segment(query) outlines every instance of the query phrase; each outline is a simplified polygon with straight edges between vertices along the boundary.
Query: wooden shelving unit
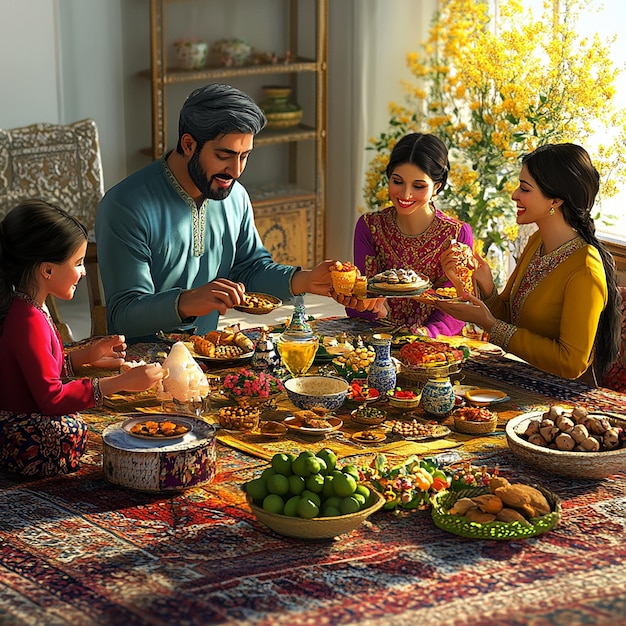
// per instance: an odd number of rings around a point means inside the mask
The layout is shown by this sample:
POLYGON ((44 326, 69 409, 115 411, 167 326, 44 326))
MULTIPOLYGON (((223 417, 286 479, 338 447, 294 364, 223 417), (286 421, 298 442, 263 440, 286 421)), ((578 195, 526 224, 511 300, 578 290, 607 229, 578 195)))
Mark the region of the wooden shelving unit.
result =
MULTIPOLYGON (((288 63, 271 63, 231 67, 208 65, 201 70, 183 70, 167 66, 167 51, 173 42, 166 38, 166 5, 170 2, 177 4, 176 10, 185 11, 185 0, 150 0, 151 68, 140 74, 150 80, 152 109, 152 144, 147 151, 153 159, 159 158, 169 149, 167 145, 168 97, 168 86, 184 83, 205 83, 266 76, 271 83, 282 79, 292 87, 296 100, 303 108, 314 109, 314 122, 283 129, 265 128, 255 139, 255 147, 278 146, 286 150, 287 169, 277 166, 275 179, 269 179, 261 186, 247 186, 254 208, 256 225, 263 242, 273 255, 276 261, 310 267, 324 258, 326 194, 327 138, 327 42, 328 0, 284 0, 288 29, 285 40, 294 60, 288 63), (299 12, 304 9, 315 12, 315 59, 299 55, 300 24, 299 12), (314 96, 301 103, 297 90, 298 77, 307 73, 314 76, 314 96), (314 158, 301 159, 301 152, 305 144, 314 142, 314 158)), ((207 4, 224 3, 228 0, 206 0, 207 4)), ((246 32, 237 35, 245 40, 246 32)), ((255 153, 254 158, 262 158, 255 153)))

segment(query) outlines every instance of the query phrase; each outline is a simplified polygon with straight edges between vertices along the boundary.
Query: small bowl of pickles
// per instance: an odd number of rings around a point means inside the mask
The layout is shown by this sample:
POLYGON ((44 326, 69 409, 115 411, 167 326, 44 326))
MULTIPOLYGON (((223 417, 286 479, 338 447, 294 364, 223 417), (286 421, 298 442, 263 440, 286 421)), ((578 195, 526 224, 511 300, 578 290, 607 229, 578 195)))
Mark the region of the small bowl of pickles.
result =
POLYGON ((362 404, 351 412, 351 418, 353 422, 368 425, 378 425, 384 422, 387 416, 387 412, 386 411, 367 404, 362 404))

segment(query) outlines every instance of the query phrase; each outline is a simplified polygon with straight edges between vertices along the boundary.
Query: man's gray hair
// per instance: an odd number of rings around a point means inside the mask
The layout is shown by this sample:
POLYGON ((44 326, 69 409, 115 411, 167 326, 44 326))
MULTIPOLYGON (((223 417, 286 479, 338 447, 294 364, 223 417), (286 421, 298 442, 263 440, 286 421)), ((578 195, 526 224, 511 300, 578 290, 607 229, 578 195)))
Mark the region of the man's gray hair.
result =
POLYGON ((188 96, 181 109, 179 119, 179 143, 177 149, 181 153, 180 140, 185 133, 189 133, 197 142, 200 149, 206 141, 212 140, 221 135, 235 132, 256 134, 266 125, 266 119, 263 112, 250 96, 229 85, 215 83, 196 89, 188 96))

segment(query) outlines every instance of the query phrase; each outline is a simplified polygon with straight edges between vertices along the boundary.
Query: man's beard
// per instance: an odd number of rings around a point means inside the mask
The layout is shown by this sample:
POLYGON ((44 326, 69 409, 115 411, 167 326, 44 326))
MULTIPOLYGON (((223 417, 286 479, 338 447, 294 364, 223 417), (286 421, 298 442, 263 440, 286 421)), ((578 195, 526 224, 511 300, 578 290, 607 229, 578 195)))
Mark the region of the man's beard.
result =
MULTIPOLYGON (((207 180, 207 173, 202 167, 199 161, 199 150, 196 148, 188 164, 188 172, 192 181, 205 198, 212 200, 222 200, 229 196, 233 186, 233 184, 227 188, 219 187, 216 189, 212 189, 212 184, 214 176, 207 180)), ((228 178, 227 174, 221 174, 220 178, 228 178)))

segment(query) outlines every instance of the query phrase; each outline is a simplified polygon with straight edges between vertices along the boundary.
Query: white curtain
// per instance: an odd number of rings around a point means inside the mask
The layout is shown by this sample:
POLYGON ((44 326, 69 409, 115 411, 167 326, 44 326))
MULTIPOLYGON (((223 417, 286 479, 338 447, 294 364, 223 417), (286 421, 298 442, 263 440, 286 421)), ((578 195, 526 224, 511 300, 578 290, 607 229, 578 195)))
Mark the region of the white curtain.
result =
POLYGON ((354 225, 359 215, 359 207, 364 207, 363 189, 366 169, 374 153, 366 150, 368 139, 385 130, 389 122, 388 106, 391 101, 401 102, 404 97, 402 80, 413 80, 405 62, 408 52, 421 52, 420 44, 426 40, 430 23, 437 5, 437 0, 334 0, 330 3, 329 28, 329 114, 326 258, 352 260, 352 242, 354 225))

